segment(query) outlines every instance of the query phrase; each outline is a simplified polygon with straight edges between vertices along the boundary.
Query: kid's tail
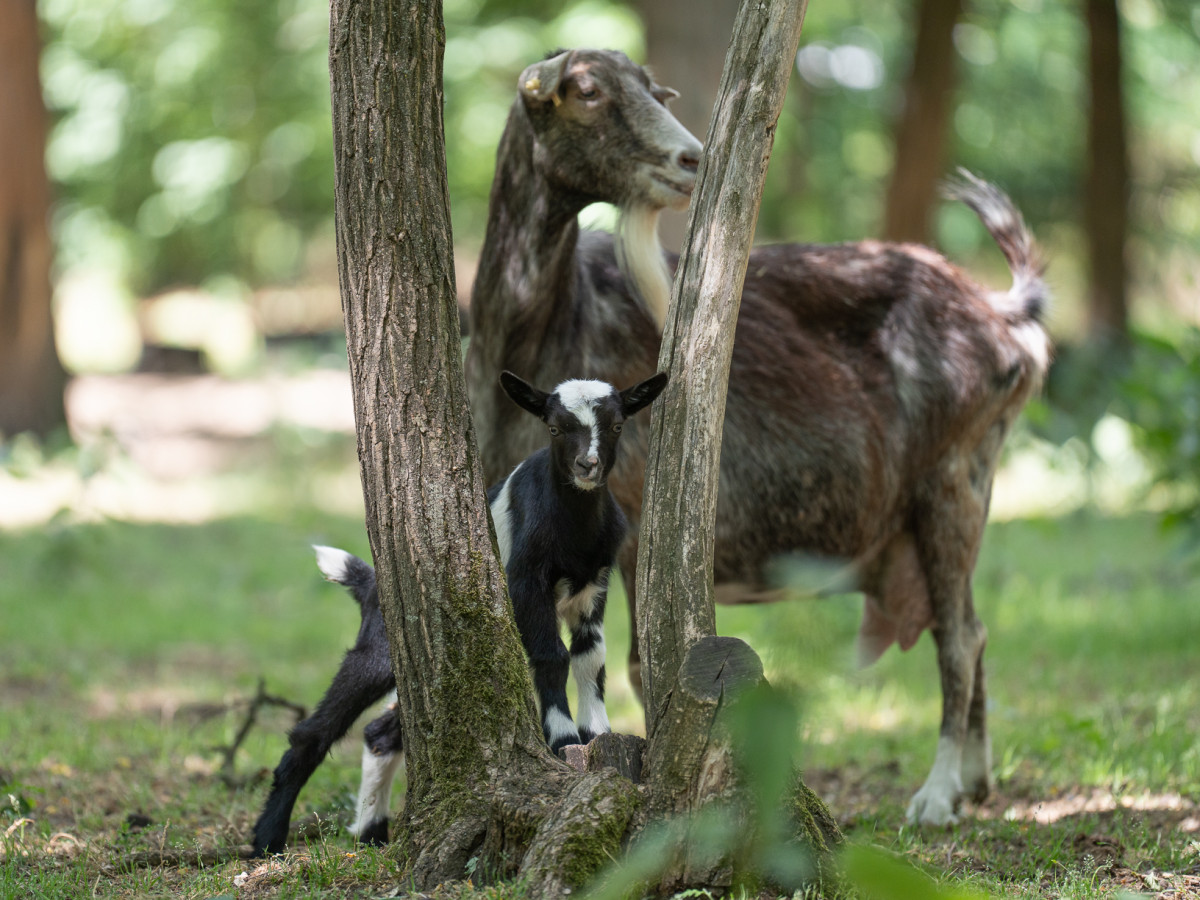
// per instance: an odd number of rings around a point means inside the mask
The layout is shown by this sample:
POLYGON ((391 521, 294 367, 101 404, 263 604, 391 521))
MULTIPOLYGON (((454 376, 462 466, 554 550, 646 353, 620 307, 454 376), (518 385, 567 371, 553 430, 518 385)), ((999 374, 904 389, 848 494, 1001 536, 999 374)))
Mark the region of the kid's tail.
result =
POLYGON ((319 545, 314 545, 318 566, 326 580, 346 586, 360 607, 364 605, 376 584, 375 572, 372 566, 359 558, 341 549, 319 545))

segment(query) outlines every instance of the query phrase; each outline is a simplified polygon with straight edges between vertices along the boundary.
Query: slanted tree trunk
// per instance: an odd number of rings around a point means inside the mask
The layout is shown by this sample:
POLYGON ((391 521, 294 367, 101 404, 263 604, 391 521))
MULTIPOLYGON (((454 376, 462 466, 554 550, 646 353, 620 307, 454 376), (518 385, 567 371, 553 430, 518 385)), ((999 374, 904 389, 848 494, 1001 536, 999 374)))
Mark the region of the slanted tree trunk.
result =
MULTIPOLYGON (((670 371, 672 379, 659 401, 652 423, 638 558, 638 623, 648 744, 646 758, 648 815, 665 819, 695 814, 714 802, 736 811, 742 790, 724 711, 762 680, 762 664, 751 648, 735 638, 716 638, 713 557, 720 449, 731 354, 743 282, 773 139, 802 26, 807 0, 780 0, 769 5, 747 0, 739 13, 705 147, 664 333, 659 368, 670 371)), ((690 886, 728 886, 733 876, 733 859, 703 854, 687 839, 663 875, 660 888, 671 891, 690 886)), ((806 807, 807 842, 822 850, 839 836, 824 806, 797 781, 795 801, 806 807)))
POLYGON ((368 528, 397 681, 406 745, 409 789, 402 826, 418 888, 466 877, 468 859, 476 859, 476 878, 525 873, 535 896, 561 896, 565 887, 577 887, 617 852, 636 804, 635 787, 624 779, 576 773, 550 756, 535 715, 531 683, 496 555, 461 363, 443 137, 442 59, 445 35, 440 4, 426 0, 332 0, 330 60, 335 146, 336 237, 368 528))
POLYGON ((6 0, 0 4, 0 130, 0 438, 29 430, 43 437, 64 422, 63 395, 65 377, 56 352, 52 322, 50 269, 52 253, 48 225, 50 194, 44 162, 46 119, 38 70, 40 44, 34 0, 6 0))
POLYGON ((937 183, 945 171, 948 129, 956 80, 955 52, 952 32, 962 12, 962 0, 919 0, 911 65, 905 90, 904 102, 895 130, 895 151, 893 169, 886 200, 884 235, 889 240, 928 243, 931 211, 935 197, 937 183))
POLYGON ((1088 163, 1085 189, 1086 231, 1090 264, 1089 277, 1088 338, 1095 343, 1122 343, 1127 339, 1128 323, 1126 244, 1130 182, 1121 73, 1120 17, 1116 0, 1089 0, 1085 4, 1089 38, 1090 104, 1088 122, 1088 163))

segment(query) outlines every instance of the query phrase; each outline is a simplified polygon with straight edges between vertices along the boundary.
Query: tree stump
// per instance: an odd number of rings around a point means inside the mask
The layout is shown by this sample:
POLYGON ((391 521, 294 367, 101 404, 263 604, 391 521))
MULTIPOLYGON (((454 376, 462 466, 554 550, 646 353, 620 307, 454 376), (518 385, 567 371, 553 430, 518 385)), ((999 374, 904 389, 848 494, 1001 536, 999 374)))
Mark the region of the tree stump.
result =
POLYGON ((647 812, 651 818, 682 823, 688 834, 658 884, 663 892, 701 885, 719 888, 731 887, 735 870, 730 852, 707 853, 705 836, 692 834, 699 822, 687 821, 715 803, 724 805, 728 816, 744 818, 744 795, 735 765, 733 739, 723 715, 748 690, 764 683, 763 665, 755 652, 738 638, 709 636, 700 640, 686 652, 675 683, 663 705, 647 755, 647 812))
POLYGON ((643 758, 646 746, 646 740, 640 736, 614 733, 598 735, 589 745, 571 745, 563 748, 563 759, 579 772, 599 772, 609 767, 636 785, 642 782, 643 758))

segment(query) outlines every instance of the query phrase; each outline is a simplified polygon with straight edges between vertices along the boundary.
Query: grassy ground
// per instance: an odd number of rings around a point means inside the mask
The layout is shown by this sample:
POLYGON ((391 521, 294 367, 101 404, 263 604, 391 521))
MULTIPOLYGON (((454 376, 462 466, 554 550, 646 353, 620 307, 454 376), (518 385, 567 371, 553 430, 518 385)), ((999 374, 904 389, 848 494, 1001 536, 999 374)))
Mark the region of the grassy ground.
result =
MULTIPOLYGON (((365 554, 361 519, 323 514, 304 504, 281 504, 275 512, 186 526, 69 523, 0 534, 0 897, 390 896, 404 888, 397 852, 355 849, 341 829, 357 783, 358 745, 352 738, 336 751, 303 793, 296 815, 310 836, 306 849, 261 870, 235 856, 245 841, 292 719, 283 709, 265 710, 236 757, 234 787, 220 778, 218 747, 230 744, 261 676, 272 693, 312 706, 357 627, 354 603, 318 576, 307 544, 329 543, 365 554)), ((720 611, 720 631, 743 636, 763 655, 772 682, 795 689, 803 699, 804 727, 798 740, 810 784, 828 799, 852 840, 873 843, 918 862, 941 883, 1015 897, 1100 897, 1125 889, 1162 897, 1200 896, 1200 603, 1200 574, 1146 518, 1079 516, 991 525, 975 582, 978 606, 990 629, 989 680, 998 792, 957 829, 918 831, 904 825, 903 809, 931 764, 940 700, 929 638, 905 655, 893 651, 864 673, 848 665, 860 607, 853 597, 720 611)), ((609 613, 611 710, 617 729, 639 731, 641 716, 622 675, 629 628, 621 602, 609 613)), ((461 883, 445 887, 439 896, 477 895, 461 883)), ((491 890, 491 896, 523 896, 517 884, 491 890)))

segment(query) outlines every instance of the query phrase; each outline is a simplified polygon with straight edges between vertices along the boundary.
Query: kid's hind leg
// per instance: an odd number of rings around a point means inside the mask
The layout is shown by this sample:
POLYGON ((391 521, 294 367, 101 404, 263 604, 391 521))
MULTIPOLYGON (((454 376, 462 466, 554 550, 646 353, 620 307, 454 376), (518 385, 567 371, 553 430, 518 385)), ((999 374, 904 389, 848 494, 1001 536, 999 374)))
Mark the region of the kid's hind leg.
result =
POLYGON ((254 829, 253 844, 255 856, 282 852, 286 844, 292 810, 302 788, 327 755, 332 746, 348 731, 359 715, 395 687, 386 647, 368 645, 356 647, 347 653, 328 690, 313 714, 296 726, 288 736, 290 746, 275 770, 272 788, 254 829))
POLYGON ((368 724, 364 730, 364 739, 361 781, 357 801, 356 820, 348 829, 364 844, 381 845, 387 843, 392 787, 395 775, 404 761, 402 735, 398 711, 394 701, 388 710, 368 724))

